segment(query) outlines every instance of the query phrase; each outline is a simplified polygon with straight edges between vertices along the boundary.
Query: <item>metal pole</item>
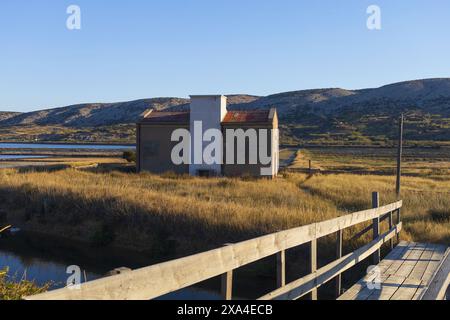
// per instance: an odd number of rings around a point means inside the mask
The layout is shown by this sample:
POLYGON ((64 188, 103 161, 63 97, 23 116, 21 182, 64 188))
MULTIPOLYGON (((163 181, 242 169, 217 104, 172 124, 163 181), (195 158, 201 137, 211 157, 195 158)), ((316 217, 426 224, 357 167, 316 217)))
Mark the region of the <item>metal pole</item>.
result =
POLYGON ((396 194, 398 199, 400 198, 401 190, 401 172, 403 144, 403 132, 404 118, 403 114, 402 114, 399 121, 399 139, 398 144, 397 165, 397 171, 396 190, 396 194))

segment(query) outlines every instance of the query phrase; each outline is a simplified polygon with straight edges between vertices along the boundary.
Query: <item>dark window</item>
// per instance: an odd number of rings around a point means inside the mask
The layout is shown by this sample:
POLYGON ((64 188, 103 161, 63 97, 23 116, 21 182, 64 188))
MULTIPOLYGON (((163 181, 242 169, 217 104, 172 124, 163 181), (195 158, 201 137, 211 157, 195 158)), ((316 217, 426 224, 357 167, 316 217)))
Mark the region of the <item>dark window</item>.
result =
POLYGON ((213 176, 213 172, 209 170, 198 170, 197 172, 199 177, 209 177, 213 176))

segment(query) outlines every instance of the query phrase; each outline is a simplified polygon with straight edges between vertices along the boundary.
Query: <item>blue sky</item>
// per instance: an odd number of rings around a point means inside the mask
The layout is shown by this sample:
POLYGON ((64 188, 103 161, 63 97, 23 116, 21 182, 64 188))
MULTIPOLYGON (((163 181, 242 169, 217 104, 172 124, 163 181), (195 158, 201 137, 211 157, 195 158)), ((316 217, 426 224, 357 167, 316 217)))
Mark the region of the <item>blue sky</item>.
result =
POLYGON ((0 110, 27 111, 86 102, 107 102, 165 96, 185 97, 191 94, 224 93, 243 93, 263 95, 286 91, 326 87, 341 87, 351 89, 373 87, 405 80, 436 77, 450 77, 450 0, 344 0, 134 0, 122 1, 100 0, 1 0, 0 5, 0 110), (366 8, 372 4, 379 5, 382 15, 382 31, 369 31, 366 26, 366 8), (66 25, 66 8, 74 3, 81 8, 81 30, 67 30, 66 25))

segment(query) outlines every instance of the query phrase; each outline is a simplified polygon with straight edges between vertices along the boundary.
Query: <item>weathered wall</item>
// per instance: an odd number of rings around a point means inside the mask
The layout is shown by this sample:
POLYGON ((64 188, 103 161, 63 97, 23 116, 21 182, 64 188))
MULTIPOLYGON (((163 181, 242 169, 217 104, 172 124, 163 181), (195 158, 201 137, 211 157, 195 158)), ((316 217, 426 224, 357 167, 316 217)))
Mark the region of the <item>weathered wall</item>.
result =
POLYGON ((189 165, 175 165, 171 158, 172 148, 180 142, 171 142, 171 136, 174 130, 181 128, 189 130, 189 124, 185 124, 161 124, 157 125, 153 124, 142 124, 138 125, 138 169, 140 172, 145 171, 156 173, 172 172, 182 174, 189 173, 189 165))

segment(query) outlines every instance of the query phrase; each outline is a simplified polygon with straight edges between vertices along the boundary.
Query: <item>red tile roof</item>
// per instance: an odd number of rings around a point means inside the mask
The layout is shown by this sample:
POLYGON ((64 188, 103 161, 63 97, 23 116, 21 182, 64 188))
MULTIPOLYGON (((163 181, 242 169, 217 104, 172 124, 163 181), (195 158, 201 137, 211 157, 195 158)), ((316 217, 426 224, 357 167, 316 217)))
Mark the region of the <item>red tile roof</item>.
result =
POLYGON ((250 111, 229 111, 225 117, 223 121, 223 123, 263 123, 270 122, 269 115, 271 110, 252 110, 250 111))
MULTIPOLYGON (((228 124, 239 123, 266 123, 272 121, 271 114, 271 110, 248 110, 246 111, 228 111, 222 123, 228 124)), ((175 112, 154 111, 147 114, 141 122, 142 123, 189 123, 190 117, 189 111, 175 112)))
POLYGON ((184 112, 167 112, 153 111, 145 117, 142 121, 144 123, 189 123, 190 118, 190 114, 188 111, 184 112))

